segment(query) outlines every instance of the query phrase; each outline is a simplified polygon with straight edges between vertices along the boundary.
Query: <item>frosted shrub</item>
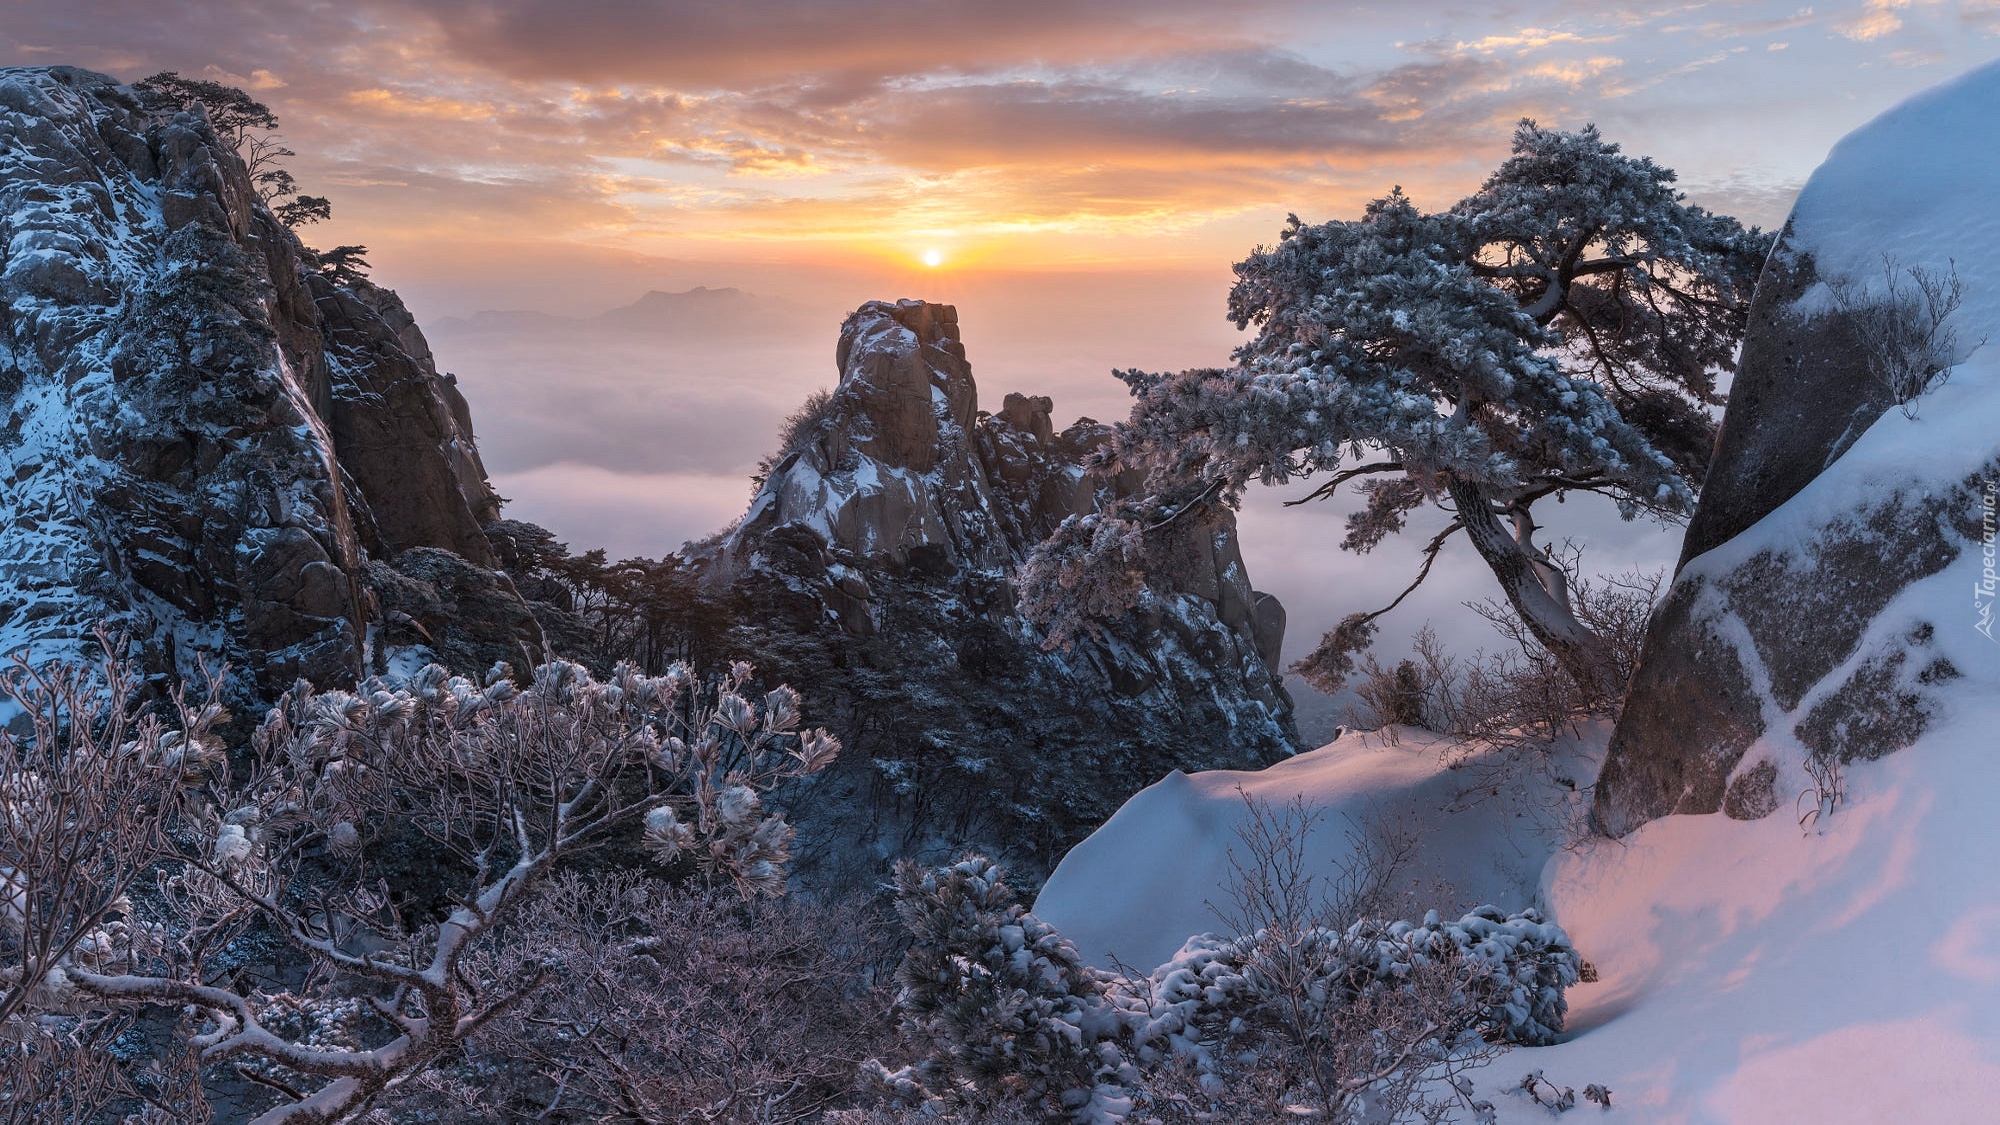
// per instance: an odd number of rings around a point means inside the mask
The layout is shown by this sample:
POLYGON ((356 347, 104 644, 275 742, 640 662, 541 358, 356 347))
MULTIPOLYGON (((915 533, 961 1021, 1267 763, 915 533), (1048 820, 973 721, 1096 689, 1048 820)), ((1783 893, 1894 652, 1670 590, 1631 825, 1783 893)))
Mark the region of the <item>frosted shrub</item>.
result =
POLYGON ((1237 936, 1199 935, 1150 974, 1120 976, 1086 968, 1058 933, 1020 906, 991 862, 975 856, 943 869, 900 868, 898 906, 914 944, 898 976, 905 1033, 923 1054, 918 1063, 893 1072, 876 1063, 876 1083, 912 1102, 948 1105, 973 1096, 1019 1096, 1080 1121, 1114 1120, 1135 1113, 1156 1120, 1285 1120, 1307 1110, 1327 1121, 1357 1121, 1364 1108, 1378 1120, 1433 1119, 1444 1110, 1430 1090, 1459 1091, 1458 1074, 1489 1059, 1501 1043, 1548 1043, 1562 1027, 1565 987, 1577 981, 1581 963, 1563 931, 1530 910, 1510 915, 1488 906, 1451 922, 1430 913, 1420 924, 1364 917, 1336 924, 1318 908, 1370 900, 1381 881, 1373 872, 1345 873, 1327 898, 1295 863, 1304 822, 1265 817, 1252 822, 1251 852, 1276 861, 1238 898, 1263 924, 1237 936))
POLYGON ((897 910, 914 943, 897 973, 904 1032, 924 1052, 920 1062, 892 1073, 877 1065, 875 1080, 890 1091, 917 1102, 963 1091, 1022 1096, 1032 1104, 1068 1108, 1079 1121, 1118 1119, 1130 1107, 1118 1086, 1122 1059, 1117 1048, 1118 1012, 1105 999, 1106 978, 1083 965, 1074 947, 1053 928, 1025 910, 995 863, 976 855, 936 870, 905 861, 897 869, 897 910))
POLYGON ((699 1106, 698 1120, 715 1123, 793 1121, 851 1093, 860 1059, 888 1045, 887 992, 870 975, 886 955, 887 920, 866 904, 740 898, 727 886, 708 891, 672 886, 655 877, 625 873, 591 878, 565 873, 466 960, 469 971, 482 979, 516 979, 553 963, 540 988, 490 1026, 461 1065, 446 1068, 385 1107, 393 1120, 485 1121, 528 1118, 681 1123, 699 1106))
POLYGON ((0 739, 0 782, 10 783, 16 815, 0 824, 0 863, 15 874, 12 973, 0 1023, 24 1035, 55 1020, 70 1030, 148 1006, 183 1012, 178 1031, 202 1066, 230 1065, 280 1103, 257 1119, 263 1125, 350 1121, 382 1093, 437 1064, 535 992, 560 966, 531 956, 505 977, 471 972, 468 957, 522 911, 546 881, 584 851, 636 835, 675 873, 749 897, 781 893, 791 829, 758 799, 770 787, 823 770, 839 748, 823 731, 801 729, 798 697, 785 688, 752 699, 747 664, 708 684, 683 664, 653 678, 624 667, 602 682, 574 663, 547 663, 519 688, 501 666, 480 683, 431 665, 402 685, 372 680, 351 692, 294 687, 253 735, 248 776, 233 778, 211 732, 224 717, 216 703, 140 718, 132 680, 112 661, 95 684, 73 671, 19 672, 5 690, 35 719, 32 739, 0 739), (437 868, 442 909, 392 892, 369 862, 378 845, 413 836, 437 868), (262 987, 237 967, 283 959, 308 961, 313 971, 287 991, 262 987), (72 811, 43 816, 40 796, 73 793, 72 811), (145 894, 127 893, 142 872, 152 877, 145 894))
POLYGON ((1908 418, 1917 416, 1917 399, 1943 383, 1962 357, 1955 332, 1947 323, 1962 302, 1962 287, 1954 263, 1943 273, 1920 267, 1899 268, 1894 258, 1884 256, 1881 288, 1869 289, 1843 278, 1827 282, 1832 303, 1870 376, 1908 418))

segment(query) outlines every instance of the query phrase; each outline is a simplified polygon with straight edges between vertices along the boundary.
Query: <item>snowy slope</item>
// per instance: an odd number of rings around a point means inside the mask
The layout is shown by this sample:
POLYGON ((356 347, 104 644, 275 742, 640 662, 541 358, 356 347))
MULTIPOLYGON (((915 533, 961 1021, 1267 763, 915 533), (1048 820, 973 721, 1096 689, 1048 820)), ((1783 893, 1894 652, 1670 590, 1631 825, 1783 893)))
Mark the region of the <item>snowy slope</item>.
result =
MULTIPOLYGON (((1885 631, 1920 617, 1959 623, 1936 642, 1965 675, 1949 685, 1948 712, 1916 746, 1846 769, 1847 802, 1804 832, 1789 809, 1750 823, 1717 815, 1664 817, 1623 838, 1564 853, 1490 803, 1461 811, 1438 745, 1406 733, 1399 748, 1359 734, 1259 773, 1178 774, 1139 795, 1059 866, 1035 907, 1091 957, 1150 966, 1179 944, 1171 933, 1216 928, 1205 902, 1218 899, 1241 802, 1236 788, 1280 803, 1298 795, 1338 816, 1373 807, 1426 818, 1425 868, 1471 896, 1516 894, 1514 858, 1542 847, 1541 897, 1601 978, 1569 990, 1571 1040, 1550 1048, 1518 1048, 1476 1081, 1509 1122, 1546 1121, 1547 1111, 1503 1090, 1531 1068, 1580 1091, 1587 1082, 1610 1086, 1621 1119, 1654 1122, 1990 1122, 2000 1117, 2000 773, 1991 760, 2000 723, 2000 649, 1969 627, 1968 596, 1978 572, 1976 554, 1905 592, 1878 620, 1885 631)), ((1914 422, 1892 411, 1818 482, 1724 550, 1746 551, 1800 532, 1929 451, 1941 472, 1964 468, 1949 452, 1991 441, 2000 370, 1978 361, 1961 368, 1914 422)), ((1777 728, 1758 749, 1782 762, 1781 794, 1803 789, 1802 751, 1777 728)), ((1337 863, 1346 846, 1338 831, 1321 830, 1309 854, 1337 863)))
MULTIPOLYGON (((1803 832, 1790 808, 1750 823, 1715 815, 1665 817, 1622 839, 1554 858, 1544 874, 1545 899, 1602 978, 1570 992, 1572 1042, 1516 1057, 1566 1083, 1605 1082, 1657 1121, 1989 1122, 2000 1118, 2000 842, 2000 771, 1993 768, 1994 731, 2000 728, 2000 647, 1974 629, 1970 595, 1984 563, 1970 550, 1944 571, 1907 589, 1876 618, 1870 632, 1890 636, 1918 621, 1939 621, 1936 646, 1963 675, 1945 687, 1943 714, 1917 744, 1880 760, 1846 767, 1847 802, 1803 832)), ((2000 364, 1984 353, 1958 369, 1913 421, 1892 410, 1809 488, 1740 537, 1696 560, 1689 570, 1716 570, 1763 548, 1806 536, 1825 519, 1918 472, 1949 480, 1994 457, 2000 364)), ((1779 794, 1796 796, 1810 784, 1790 724, 1775 724, 1757 748, 1780 764, 1779 794)))
MULTIPOLYGON (((1899 496, 1943 497, 1968 509, 1953 513, 1955 555, 1939 570, 1899 588, 1833 670, 1790 707, 1779 707, 1759 663, 1748 661, 1765 731, 1741 758, 1776 765, 1779 811, 1749 822, 1718 815, 1666 815, 1622 837, 1552 854, 1540 878, 1540 897, 1601 976, 1571 989, 1568 1040, 1552 1047, 1516 1050, 1476 1080, 1507 1122, 1548 1121, 1550 1112, 1505 1089, 1533 1068, 1562 1086, 1608 1085, 1619 1121, 1759 1123, 1991 1122, 2000 1119, 2000 779, 1993 757, 2000 725, 2000 645, 1979 629, 1993 571, 1991 504, 2000 470, 2000 352, 1981 344, 2000 324, 2000 65, 1991 65, 1910 101, 1843 141, 1801 196, 1792 230, 1825 277, 1880 278, 1885 253, 1902 266, 1958 270, 1966 298, 1954 321, 1966 353, 1947 384, 1920 400, 1916 419, 1890 409, 1800 492, 1747 530, 1691 561, 1678 581, 1718 581, 1762 558, 1810 559, 1832 529, 1899 496), (1843 766, 1845 801, 1802 828, 1792 801, 1812 807, 1799 722, 1860 666, 1922 630, 1925 659, 1949 672, 1926 679, 1928 724, 1910 747, 1843 766)), ((1513 838, 1459 812, 1440 801, 1415 763, 1373 763, 1349 740, 1260 774, 1173 779, 1144 793, 1067 859, 1037 904, 1056 925, 1073 928, 1087 956, 1126 948, 1150 956, 1167 931, 1189 925, 1231 835, 1228 808, 1236 784, 1350 810, 1376 800, 1419 810, 1447 856, 1484 857, 1513 845, 1513 838), (1148 852, 1172 849, 1188 877, 1163 883, 1148 852)), ((1730 617, 1742 635, 1722 639, 1747 654, 1757 651, 1751 623, 1730 617)), ((1459 884, 1476 888, 1488 871, 1473 857, 1459 884)), ((1318 854, 1338 856, 1339 842, 1319 841, 1318 854)))
POLYGON ((1227 908, 1236 859, 1248 859, 1239 831, 1249 820, 1248 800, 1280 815, 1296 800, 1318 815, 1304 855, 1314 869, 1328 873, 1351 864, 1358 837, 1412 834, 1418 846, 1392 889, 1416 918, 1432 907, 1451 917, 1488 902, 1510 911, 1534 904, 1542 868, 1582 813, 1573 791, 1551 782, 1553 776, 1589 777, 1605 731, 1563 749, 1549 768, 1511 769, 1492 757, 1467 756, 1456 742, 1416 727, 1346 733, 1335 742, 1259 771, 1176 772, 1131 798, 1102 828, 1067 854, 1035 902, 1036 914, 1055 926, 1090 960, 1148 968, 1166 961, 1189 935, 1220 929, 1216 907, 1227 908))

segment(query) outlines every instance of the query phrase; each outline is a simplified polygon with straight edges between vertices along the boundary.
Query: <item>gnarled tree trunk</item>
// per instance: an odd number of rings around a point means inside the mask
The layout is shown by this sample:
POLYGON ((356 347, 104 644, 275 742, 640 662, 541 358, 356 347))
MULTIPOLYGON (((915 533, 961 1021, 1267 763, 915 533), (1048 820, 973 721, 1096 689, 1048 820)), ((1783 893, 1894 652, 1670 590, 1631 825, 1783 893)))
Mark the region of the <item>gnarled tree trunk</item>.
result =
POLYGON ((1469 540, 1500 582, 1505 597, 1531 634, 1578 683, 1615 699, 1625 686, 1615 681, 1615 671, 1606 642, 1578 620, 1564 598, 1559 598, 1544 581, 1539 570, 1552 565, 1530 554, 1497 518, 1490 489, 1479 483, 1452 476, 1447 486, 1469 540))

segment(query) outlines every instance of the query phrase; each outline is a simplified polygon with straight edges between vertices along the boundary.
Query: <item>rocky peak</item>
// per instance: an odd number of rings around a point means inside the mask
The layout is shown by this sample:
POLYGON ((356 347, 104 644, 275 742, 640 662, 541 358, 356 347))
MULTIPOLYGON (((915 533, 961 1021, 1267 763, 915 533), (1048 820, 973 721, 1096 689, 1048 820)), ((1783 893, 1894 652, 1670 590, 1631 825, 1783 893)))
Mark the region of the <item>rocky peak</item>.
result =
POLYGON ((130 635, 163 672, 231 665, 240 702, 268 698, 300 675, 327 683, 354 678, 377 645, 380 605, 367 569, 418 547, 454 551, 475 566, 493 565, 480 525, 498 510, 478 460, 467 409, 396 294, 364 282, 342 288, 316 272, 309 253, 258 199, 244 164, 199 111, 168 108, 98 73, 59 67, 0 70, 0 504, 0 651, 75 656, 96 621, 130 635))
POLYGON ((841 372, 840 392, 849 422, 868 422, 846 428, 854 449, 888 467, 925 475, 943 461, 965 454, 963 444, 977 408, 977 393, 958 333, 956 308, 908 300, 895 303, 872 302, 845 319, 835 357, 841 372))
POLYGON ((1083 468, 1085 458, 1111 431, 1088 418, 1057 432, 1049 397, 1007 394, 997 414, 982 412, 957 313, 951 306, 906 300, 869 302, 846 319, 835 354, 840 378, 819 416, 795 429, 738 526, 696 557, 712 585, 733 590, 745 618, 767 622, 743 634, 744 648, 832 713, 858 715, 855 726, 836 725, 853 748, 830 783, 859 794, 851 823, 820 821, 828 854, 865 856, 893 828, 902 841, 874 849, 884 856, 927 841, 1007 851, 1030 878, 1127 795, 1175 768, 1255 767, 1290 753, 1297 738, 1277 665, 1285 618, 1276 599, 1251 589, 1232 525, 1189 532, 1199 565, 1177 591, 1072 651, 1043 651, 1039 632, 1015 612, 1011 578, 1028 551, 1067 518, 1097 510, 1137 483, 1083 468), (924 801, 905 807, 898 794, 920 792, 924 801))
MULTIPOLYGON (((906 563, 914 550, 953 567, 1007 574, 1065 518, 1094 511, 1138 483, 1084 470, 1082 462, 1109 434, 1109 427, 1084 418, 1059 434, 1053 427, 1051 398, 1008 393, 997 415, 982 412, 955 307, 914 300, 868 302, 844 320, 835 354, 840 378, 821 419, 803 429, 769 474, 744 520, 728 537, 725 552, 735 566, 747 565, 765 536, 781 526, 809 527, 836 550, 906 563)), ((1199 598, 1275 670, 1285 617, 1276 599, 1251 589, 1231 522, 1217 533, 1195 531, 1193 548, 1204 561, 1181 591, 1199 598)))

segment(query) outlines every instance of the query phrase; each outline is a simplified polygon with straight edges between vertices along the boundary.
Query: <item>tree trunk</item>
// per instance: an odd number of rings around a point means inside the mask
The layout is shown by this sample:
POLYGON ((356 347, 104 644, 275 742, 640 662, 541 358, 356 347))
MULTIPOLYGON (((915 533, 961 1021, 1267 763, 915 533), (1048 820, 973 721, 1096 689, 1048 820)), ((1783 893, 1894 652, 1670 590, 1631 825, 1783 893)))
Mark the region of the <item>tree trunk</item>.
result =
POLYGON ((1581 686, 1614 700, 1622 694, 1624 684, 1612 682, 1615 677, 1607 643, 1580 622, 1568 606, 1551 594, 1536 569, 1547 564, 1527 554, 1496 517, 1487 487, 1452 476, 1447 486, 1470 541, 1498 579, 1507 600, 1531 634, 1581 686))

